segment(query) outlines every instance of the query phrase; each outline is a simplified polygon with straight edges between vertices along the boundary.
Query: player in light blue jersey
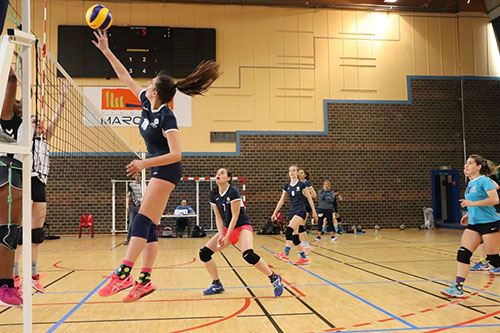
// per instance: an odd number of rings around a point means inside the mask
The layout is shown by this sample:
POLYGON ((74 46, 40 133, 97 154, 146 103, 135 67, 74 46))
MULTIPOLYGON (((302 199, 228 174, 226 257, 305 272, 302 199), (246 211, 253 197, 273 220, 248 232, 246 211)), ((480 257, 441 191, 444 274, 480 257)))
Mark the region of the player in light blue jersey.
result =
POLYGON ((497 172, 498 166, 478 155, 470 155, 464 167, 464 173, 470 179, 465 194, 465 199, 460 200, 462 207, 467 207, 468 213, 462 217, 461 224, 467 226, 462 236, 461 245, 457 254, 457 274, 455 284, 449 288, 441 290, 442 294, 451 297, 464 298, 463 285, 465 280, 470 270, 470 259, 473 253, 482 241, 487 254, 486 258, 489 264, 496 268, 500 268, 500 217, 493 206, 499 204, 499 199, 495 184, 487 177, 497 172))

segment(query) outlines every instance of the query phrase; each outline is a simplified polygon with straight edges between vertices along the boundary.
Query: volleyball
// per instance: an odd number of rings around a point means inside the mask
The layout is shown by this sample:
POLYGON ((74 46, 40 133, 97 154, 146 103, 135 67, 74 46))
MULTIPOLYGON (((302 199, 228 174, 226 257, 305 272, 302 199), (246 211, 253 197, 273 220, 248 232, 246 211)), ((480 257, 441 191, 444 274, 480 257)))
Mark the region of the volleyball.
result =
POLYGON ((87 10, 86 15, 86 21, 90 28, 97 30, 107 30, 111 26, 112 22, 112 17, 111 13, 109 9, 102 5, 93 5, 87 10))

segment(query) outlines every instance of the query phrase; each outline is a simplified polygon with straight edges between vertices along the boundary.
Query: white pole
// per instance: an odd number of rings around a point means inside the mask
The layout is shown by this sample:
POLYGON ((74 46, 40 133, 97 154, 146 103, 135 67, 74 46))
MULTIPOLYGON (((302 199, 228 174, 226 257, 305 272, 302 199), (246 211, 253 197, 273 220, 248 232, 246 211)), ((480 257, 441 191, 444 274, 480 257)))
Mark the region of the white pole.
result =
MULTIPOLYGON (((128 223, 129 215, 129 211, 130 210, 126 209, 125 214, 125 231, 129 232, 128 231, 129 226, 128 223)), ((125 200, 127 200, 129 187, 128 188, 129 182, 130 181, 126 181, 125 184, 125 191, 126 195, 125 200)), ((131 204, 129 197, 129 209, 131 204)))
POLYGON ((114 236, 116 232, 116 212, 115 214, 116 206, 116 198, 115 183, 115 179, 111 180, 112 184, 112 228, 111 232, 114 236))
MULTIPOLYGON (((213 226, 213 213, 211 205, 210 206, 210 219, 211 225, 210 229, 212 230, 214 229, 213 226)), ((210 192, 212 189, 212 180, 210 180, 210 192)))
MULTIPOLYGON (((141 172, 141 195, 144 197, 146 189, 146 169, 143 169, 141 172)), ((147 153, 143 152, 141 153, 141 157, 143 160, 146 159, 146 154, 147 153)))
MULTIPOLYGON (((23 217, 23 230, 22 239, 26 249, 23 254, 23 332, 28 333, 32 331, 32 262, 31 246, 32 242, 31 231, 32 226, 31 215, 31 176, 32 158, 31 153, 23 156, 23 193, 22 197, 23 217)), ((25 45, 22 52, 23 60, 22 83, 22 113, 23 117, 22 128, 22 146, 30 146, 31 140, 31 127, 30 120, 31 101, 30 97, 31 81, 31 45, 25 45)), ((30 0, 22 0, 22 31, 31 34, 31 24, 30 20, 31 12, 30 0)))
POLYGON ((196 183, 196 225, 198 226, 200 225, 199 218, 199 184, 199 180, 197 180, 196 183))

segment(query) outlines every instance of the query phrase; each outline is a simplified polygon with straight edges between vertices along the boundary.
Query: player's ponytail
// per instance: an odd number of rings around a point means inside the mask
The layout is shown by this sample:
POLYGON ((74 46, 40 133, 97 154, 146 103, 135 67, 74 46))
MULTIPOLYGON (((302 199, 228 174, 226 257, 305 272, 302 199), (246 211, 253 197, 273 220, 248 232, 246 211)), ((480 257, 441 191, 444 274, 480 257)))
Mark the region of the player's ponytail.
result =
POLYGON ((473 159, 476 163, 477 165, 481 165, 481 168, 479 172, 482 175, 489 176, 494 175, 498 172, 499 166, 494 163, 491 161, 486 159, 479 155, 475 154, 474 155, 470 155, 469 158, 473 159))
POLYGON ((192 73, 184 79, 177 82, 176 86, 179 91, 190 96, 201 95, 207 91, 210 86, 221 74, 219 71, 219 64, 215 62, 211 61, 205 61, 200 63, 192 73))

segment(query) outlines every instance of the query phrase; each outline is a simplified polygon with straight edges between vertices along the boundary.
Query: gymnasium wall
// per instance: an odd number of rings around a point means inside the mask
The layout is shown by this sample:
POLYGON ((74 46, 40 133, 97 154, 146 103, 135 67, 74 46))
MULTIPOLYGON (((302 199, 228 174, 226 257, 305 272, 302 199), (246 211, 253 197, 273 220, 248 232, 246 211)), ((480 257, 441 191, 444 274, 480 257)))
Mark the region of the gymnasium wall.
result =
MULTIPOLYGON (((224 73, 207 95, 193 100, 193 126, 181 128, 183 152, 184 176, 213 175, 218 167, 230 167, 235 175, 247 177, 248 210, 254 223, 259 226, 267 221, 280 195, 289 164, 298 164, 312 170, 315 189, 319 189, 323 180, 328 178, 343 194, 344 202, 339 205, 344 221, 367 227, 377 224, 383 227, 416 226, 422 222, 422 207, 430 205, 430 171, 444 165, 460 170, 463 166, 463 130, 467 141, 467 153, 479 153, 500 162, 499 106, 500 84, 500 59, 486 15, 473 13, 459 14, 390 13, 257 7, 178 4, 121 4, 107 3, 113 12, 116 25, 165 25, 191 27, 213 27, 217 29, 217 57, 224 73), (209 131, 239 131, 239 144, 209 144, 209 131), (459 76, 473 76, 463 81, 465 124, 462 128, 461 97, 462 88, 459 76)), ((76 233, 79 214, 95 214, 97 232, 108 233, 111 228, 111 179, 125 179, 124 167, 129 160, 113 157, 52 158, 52 172, 47 190, 49 203, 47 220, 56 233, 76 233)), ((57 24, 83 24, 83 13, 93 2, 49 0, 49 50, 54 53, 57 48, 57 24)), ((137 130, 120 127, 119 132, 138 150, 145 149, 137 130)), ((41 36, 41 1, 34 3, 34 30, 41 36)), ((77 80, 78 84, 101 86, 120 85, 116 80, 77 80)), ((123 200, 117 207, 118 215, 123 213, 123 200)), ((178 203, 173 199, 169 207, 178 203)))
MULTIPOLYGON (((426 75, 449 76, 465 75, 480 76, 500 76, 500 59, 493 32, 488 25, 488 16, 478 13, 442 14, 422 13, 391 13, 363 11, 249 6, 158 3, 124 3, 103 1, 112 11, 115 25, 156 25, 216 28, 216 54, 223 73, 205 97, 193 99, 192 126, 181 128, 183 151, 188 153, 211 152, 235 152, 235 143, 210 143, 210 131, 322 131, 324 127, 324 100, 330 99, 407 100, 407 75, 426 75)), ((85 24, 84 14, 94 1, 48 0, 48 51, 57 55, 57 29, 58 25, 85 24)), ((145 150, 136 127, 115 127, 136 150, 145 150)), ((33 29, 38 36, 42 36, 43 1, 33 1, 33 29)), ((123 86, 116 80, 81 79, 76 81, 83 86, 123 86)), ((12 1, 20 9, 21 0, 12 1)))
MULTIPOLYGON (((339 206, 344 221, 365 227, 373 227, 376 223, 384 228, 396 227, 403 223, 408 227, 415 227, 423 222, 422 208, 431 206, 430 171, 445 165, 461 171, 463 166, 462 118, 461 111, 461 81, 457 79, 421 78, 411 80, 411 101, 392 103, 374 103, 327 102, 327 135, 241 135, 240 140, 240 156, 188 156, 183 158, 184 176, 213 175, 219 166, 229 168, 236 175, 247 176, 247 208, 254 224, 260 226, 269 218, 281 194, 281 188, 287 182, 287 166, 297 163, 312 170, 314 187, 318 190, 324 178, 331 180, 334 187, 341 190, 344 200, 339 206)), ((73 233, 77 230, 79 214, 88 213, 96 215, 98 232, 108 233, 111 228, 111 177, 122 177, 126 160, 122 158, 94 157, 95 158, 52 159, 53 172, 47 189, 49 205, 47 221, 60 233, 73 233), (65 168, 81 169, 75 174, 60 171, 65 168), (92 170, 83 169, 81 165, 92 165, 92 170), (73 207, 78 203, 82 208, 73 207)), ((500 80, 463 80, 465 115, 465 134, 468 154, 479 153, 495 161, 500 161, 500 132, 498 128, 500 117, 498 98, 500 91, 500 80)), ((194 203, 193 193, 181 189, 173 193, 168 211, 172 211, 182 197, 194 203)), ((124 200, 118 204, 117 219, 123 221, 124 200)), ((202 214, 202 225, 209 226, 209 214, 202 214)), ((463 173, 460 179, 463 191, 463 173)), ((286 216, 288 206, 282 209, 286 216)))

